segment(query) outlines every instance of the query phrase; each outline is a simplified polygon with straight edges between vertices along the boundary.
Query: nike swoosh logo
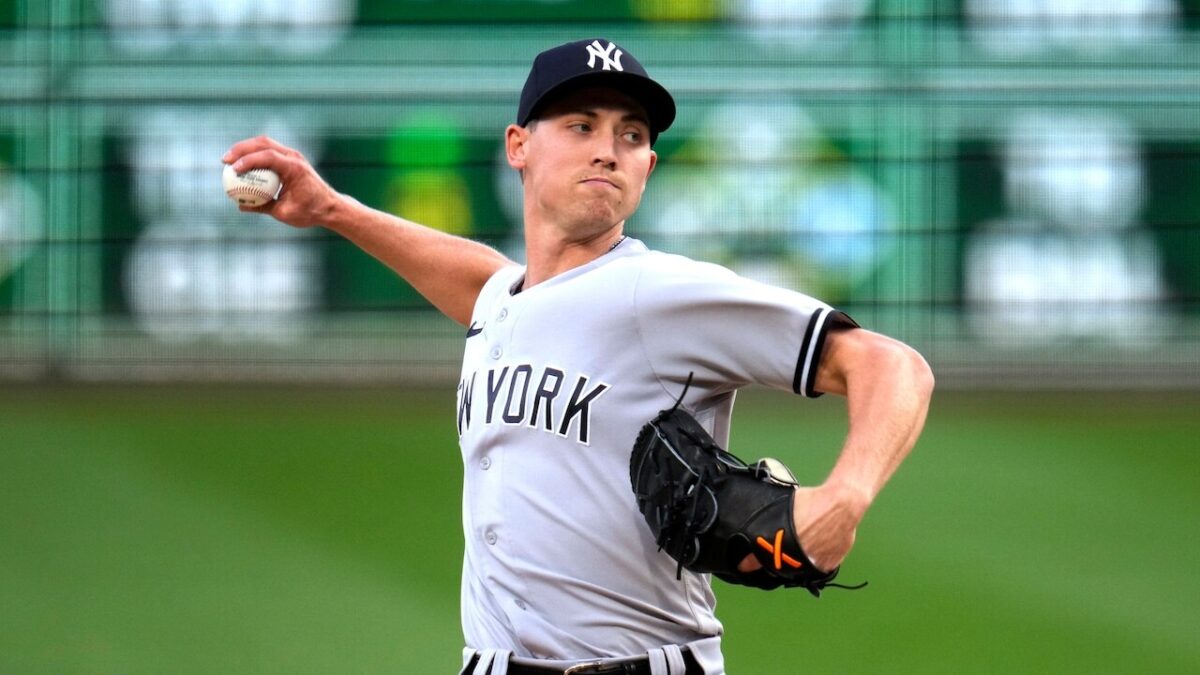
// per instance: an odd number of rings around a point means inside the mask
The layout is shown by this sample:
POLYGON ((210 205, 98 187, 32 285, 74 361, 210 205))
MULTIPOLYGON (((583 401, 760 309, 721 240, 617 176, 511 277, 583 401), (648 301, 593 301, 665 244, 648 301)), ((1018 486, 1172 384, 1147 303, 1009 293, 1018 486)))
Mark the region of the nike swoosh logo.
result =
POLYGON ((470 338, 481 333, 485 324, 477 327, 473 321, 471 325, 467 330, 466 334, 466 338, 470 338))

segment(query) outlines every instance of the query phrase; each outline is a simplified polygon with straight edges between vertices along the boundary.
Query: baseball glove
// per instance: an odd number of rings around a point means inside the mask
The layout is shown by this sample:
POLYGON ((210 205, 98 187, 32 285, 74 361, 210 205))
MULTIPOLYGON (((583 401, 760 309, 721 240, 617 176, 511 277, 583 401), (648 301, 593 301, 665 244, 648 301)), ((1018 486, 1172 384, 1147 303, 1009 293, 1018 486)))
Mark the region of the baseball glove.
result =
POLYGON ((639 508, 656 539, 656 544, 678 562, 677 579, 684 567, 696 573, 711 573, 726 582, 770 590, 780 587, 802 587, 818 598, 825 586, 849 587, 831 583, 840 570, 822 571, 814 566, 798 543, 792 520, 792 504, 797 482, 786 466, 774 459, 764 459, 750 466, 721 448, 690 414, 677 405, 661 412, 641 429, 633 448, 630 468, 631 482, 639 508), (737 565, 749 554, 753 554, 763 567, 751 573, 740 572, 737 565))

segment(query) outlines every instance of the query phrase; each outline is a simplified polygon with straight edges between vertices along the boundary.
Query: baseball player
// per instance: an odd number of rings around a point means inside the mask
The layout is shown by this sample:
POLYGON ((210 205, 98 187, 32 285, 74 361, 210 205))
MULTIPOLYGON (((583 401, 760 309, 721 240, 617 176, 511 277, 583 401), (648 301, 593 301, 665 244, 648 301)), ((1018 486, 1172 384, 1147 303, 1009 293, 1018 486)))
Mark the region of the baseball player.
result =
MULTIPOLYGON (((663 432, 639 434, 659 411, 678 410, 690 421, 685 436, 727 447, 735 392, 751 383, 810 397, 832 392, 847 397, 850 429, 832 472, 821 486, 773 482, 788 498, 774 501, 775 534, 738 550, 723 578, 767 580, 758 586, 790 585, 789 566, 821 574, 837 569, 851 548, 863 514, 914 444, 922 427, 934 382, 927 364, 912 348, 857 326, 848 316, 809 296, 747 280, 721 267, 651 250, 623 232, 658 161, 652 145, 676 117, 673 99, 627 50, 606 39, 561 44, 536 56, 504 142, 508 163, 523 179, 526 265, 516 265, 492 249, 367 207, 329 187, 300 154, 263 136, 235 144, 223 159, 240 172, 262 167, 276 170, 285 186, 277 201, 256 209, 295 227, 322 225, 352 241, 396 271, 440 310, 467 329, 455 417, 464 464, 463 513, 465 548, 461 595, 465 674, 583 673, 712 674, 725 672, 710 577, 671 545, 640 508, 648 499, 631 488, 631 448, 667 438, 663 432)), ((727 512, 734 497, 720 495, 719 510, 727 512)))

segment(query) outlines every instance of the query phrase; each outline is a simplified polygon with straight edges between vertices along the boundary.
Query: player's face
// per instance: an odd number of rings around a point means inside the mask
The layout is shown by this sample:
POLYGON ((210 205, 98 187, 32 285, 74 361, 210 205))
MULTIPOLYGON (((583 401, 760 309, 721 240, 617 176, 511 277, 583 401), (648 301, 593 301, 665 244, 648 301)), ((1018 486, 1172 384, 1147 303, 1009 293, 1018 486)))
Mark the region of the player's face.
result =
POLYGON ((599 234, 626 220, 637 208, 657 157, 650 147, 649 125, 644 109, 629 96, 608 88, 587 88, 567 95, 548 106, 532 129, 509 128, 509 160, 514 167, 522 170, 527 214, 547 220, 582 238, 599 234))

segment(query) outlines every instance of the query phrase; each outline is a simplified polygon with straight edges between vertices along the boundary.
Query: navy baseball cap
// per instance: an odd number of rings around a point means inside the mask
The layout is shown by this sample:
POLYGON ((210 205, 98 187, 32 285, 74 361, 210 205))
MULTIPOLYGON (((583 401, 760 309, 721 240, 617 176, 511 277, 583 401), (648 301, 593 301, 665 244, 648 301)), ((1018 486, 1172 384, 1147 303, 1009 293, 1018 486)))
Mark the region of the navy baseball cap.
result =
POLYGON ((517 125, 524 126, 538 115, 544 107, 556 97, 583 86, 605 86, 621 91, 640 103, 647 113, 652 144, 656 141, 658 134, 670 127, 676 116, 675 103, 668 91, 648 75, 640 63, 630 54, 611 41, 603 39, 592 39, 567 43, 541 52, 535 59, 522 91, 517 116, 517 125))

